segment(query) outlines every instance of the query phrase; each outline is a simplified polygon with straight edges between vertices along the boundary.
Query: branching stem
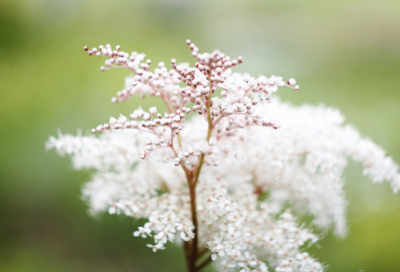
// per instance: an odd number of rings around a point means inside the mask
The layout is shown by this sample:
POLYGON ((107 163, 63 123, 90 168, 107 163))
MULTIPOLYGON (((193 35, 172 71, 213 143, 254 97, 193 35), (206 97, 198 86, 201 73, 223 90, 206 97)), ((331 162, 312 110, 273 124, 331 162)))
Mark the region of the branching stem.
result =
MULTIPOLYGON (((196 193, 195 195, 196 188, 204 161, 205 153, 202 153, 200 159, 199 163, 194 180, 191 182, 189 182, 190 195, 191 199, 191 206, 192 220, 194 227, 194 234, 195 236, 193 240, 192 249, 191 253, 192 257, 191 258, 190 271, 196 271, 202 268, 202 266, 196 268, 195 264, 198 257, 198 225, 197 221, 196 198, 196 193)), ((208 127, 208 131, 206 139, 207 143, 210 139, 212 130, 211 107, 212 89, 211 72, 211 68, 208 74, 210 88, 207 106, 208 127)))
MULTIPOLYGON (((211 257, 208 258, 196 267, 196 262, 201 256, 206 251, 202 251, 200 255, 198 252, 198 240, 199 242, 198 233, 197 208, 196 207, 196 186, 198 182, 202 167, 204 163, 205 153, 202 153, 200 157, 199 163, 195 170, 196 171, 190 171, 185 165, 181 164, 182 167, 186 175, 189 190, 190 194, 190 203, 193 227, 194 227, 194 239, 190 242, 183 242, 184 249, 185 253, 185 257, 187 262, 187 272, 193 272, 198 271, 211 262, 211 257)), ((211 114, 212 83, 211 78, 211 68, 208 74, 209 84, 210 89, 208 99, 206 106, 207 110, 208 130, 206 139, 207 143, 210 140, 213 126, 211 114)), ((173 108, 170 104, 167 97, 162 96, 162 99, 168 109, 170 113, 174 112, 173 108)), ((171 141, 170 146, 176 157, 178 155, 174 147, 173 142, 173 138, 174 136, 171 128, 171 141)), ((179 134, 176 134, 179 147, 182 148, 182 143, 181 138, 179 134)))

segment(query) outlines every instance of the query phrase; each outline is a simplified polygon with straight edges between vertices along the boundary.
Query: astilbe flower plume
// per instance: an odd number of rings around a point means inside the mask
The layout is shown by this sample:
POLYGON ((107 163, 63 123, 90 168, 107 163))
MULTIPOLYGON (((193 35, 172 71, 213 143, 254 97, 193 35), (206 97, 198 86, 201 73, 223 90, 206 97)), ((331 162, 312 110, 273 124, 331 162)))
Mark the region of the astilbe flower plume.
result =
POLYGON ((198 271, 214 260, 220 270, 292 272, 296 271, 321 272, 325 267, 304 250, 320 239, 320 234, 332 228, 336 236, 346 235, 346 203, 343 190, 343 173, 349 158, 363 164, 365 174, 375 182, 390 181, 395 193, 400 189, 400 176, 397 165, 373 142, 360 136, 354 128, 344 124, 344 118, 338 110, 322 106, 293 106, 270 97, 281 85, 299 90, 294 79, 285 80, 278 76, 254 78, 248 74, 233 73, 231 69, 242 62, 242 58, 233 59, 218 51, 201 54, 196 46, 189 39, 187 43, 197 61, 194 68, 172 59, 170 71, 161 61, 153 73, 149 71, 151 60, 145 60, 144 54, 122 52, 118 45, 114 50, 108 45, 88 50, 88 54, 107 57, 103 71, 116 67, 129 69, 133 74, 126 78, 124 87, 111 102, 123 102, 136 96, 156 96, 163 102, 169 111, 162 113, 155 106, 146 111, 139 107, 128 116, 111 117, 108 123, 99 125, 91 131, 101 135, 81 136, 61 135, 48 139, 47 148, 54 148, 59 154, 71 157, 75 169, 94 169, 91 180, 84 185, 82 193, 89 203, 90 213, 94 215, 104 211, 149 220, 144 226, 133 232, 133 236, 150 237, 155 241, 147 246, 155 252, 164 249, 171 242, 181 243, 186 257, 187 271, 198 271), (294 216, 291 210, 312 216, 313 220, 307 226, 294 216))

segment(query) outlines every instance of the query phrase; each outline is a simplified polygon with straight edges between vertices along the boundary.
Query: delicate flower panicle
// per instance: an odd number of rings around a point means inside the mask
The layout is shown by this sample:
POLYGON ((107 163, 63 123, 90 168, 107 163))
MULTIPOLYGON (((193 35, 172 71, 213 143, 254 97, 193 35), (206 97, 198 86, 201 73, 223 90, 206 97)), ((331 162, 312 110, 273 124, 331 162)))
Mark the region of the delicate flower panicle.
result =
POLYGON ((101 71, 113 68, 127 68, 133 73, 126 78, 124 87, 111 102, 123 102, 136 95, 160 97, 169 111, 160 113, 156 106, 145 110, 140 107, 127 116, 111 117, 109 121, 92 129, 94 133, 101 133, 99 137, 62 135, 58 138, 50 137, 46 148, 55 148, 59 154, 70 156, 76 169, 96 169, 90 180, 81 191, 88 201, 91 215, 104 211, 140 218, 147 218, 148 222, 133 232, 134 237, 152 238, 155 242, 147 245, 155 252, 164 249, 169 242, 181 242, 185 251, 188 271, 198 271, 210 262, 215 261, 221 270, 293 272, 297 271, 322 272, 325 267, 303 250, 320 240, 312 231, 333 229, 335 234, 343 237, 346 233, 345 206, 343 187, 343 173, 349 158, 362 163, 366 174, 375 182, 390 181, 395 193, 400 189, 400 177, 398 166, 372 141, 362 138, 354 128, 344 124, 344 118, 338 110, 321 106, 307 106, 295 107, 270 97, 281 85, 299 90, 294 79, 285 80, 277 76, 253 78, 248 74, 232 73, 231 69, 242 62, 242 58, 232 59, 216 49, 213 53, 201 53, 192 41, 186 40, 197 62, 194 67, 171 60, 171 70, 161 61, 153 72, 148 71, 152 62, 136 52, 130 54, 108 45, 92 49, 84 48, 91 55, 108 57, 101 71), (314 219, 309 227, 299 223, 288 208, 288 204, 299 213, 312 215, 314 219), (188 119, 196 111, 198 116, 188 119))

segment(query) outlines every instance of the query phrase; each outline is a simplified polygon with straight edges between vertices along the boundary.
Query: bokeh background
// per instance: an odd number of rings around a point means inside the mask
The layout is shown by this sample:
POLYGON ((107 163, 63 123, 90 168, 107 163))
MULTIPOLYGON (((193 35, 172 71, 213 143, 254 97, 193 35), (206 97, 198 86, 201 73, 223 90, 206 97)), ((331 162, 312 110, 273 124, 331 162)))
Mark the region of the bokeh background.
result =
MULTIPOLYGON (((140 104, 149 105, 150 100, 134 99, 123 105, 110 103, 110 98, 122 87, 127 71, 116 69, 101 74, 99 68, 105 60, 89 56, 81 49, 85 45, 92 47, 108 43, 121 45, 123 50, 143 52, 156 63, 176 58, 178 62, 192 60, 185 41, 188 37, 199 46, 201 51, 210 51, 217 48, 234 57, 242 54, 244 62, 236 71, 296 78, 301 87, 300 92, 282 88, 278 95, 284 100, 295 104, 308 103, 315 104, 322 103, 340 108, 347 118, 347 123, 352 124, 384 148, 400 164, 400 0, 339 0, 333 1, 301 0, 260 1, 252 0, 229 1, 215 0, 111 0, 0 0, 0 271, 79 271, 184 271, 183 257, 179 248, 170 246, 168 250, 155 253, 144 246, 148 241, 131 236, 137 222, 129 218, 106 215, 96 218, 88 217, 86 204, 80 199, 80 189, 91 173, 74 172, 68 159, 59 157, 52 151, 45 151, 44 144, 50 135, 56 135, 57 130, 75 134, 79 128, 85 134, 94 126, 120 113, 128 114, 140 104)), ((400 195, 393 195, 388 183, 374 184, 362 176, 360 165, 352 163, 346 173, 347 185, 349 236, 342 241, 329 233, 318 245, 311 248, 312 254, 328 265, 328 272, 364 272, 400 271, 400 195)))

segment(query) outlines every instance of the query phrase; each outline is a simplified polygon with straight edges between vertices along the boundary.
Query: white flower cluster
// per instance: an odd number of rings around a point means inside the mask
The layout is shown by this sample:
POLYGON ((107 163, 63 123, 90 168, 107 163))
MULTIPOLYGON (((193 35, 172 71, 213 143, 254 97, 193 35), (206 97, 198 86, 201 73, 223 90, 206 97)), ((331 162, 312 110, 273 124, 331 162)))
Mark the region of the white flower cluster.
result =
POLYGON ((146 111, 141 108, 135 110, 127 117, 123 115, 93 129, 94 133, 103 132, 100 136, 73 136, 60 134, 58 138, 50 137, 46 148, 54 148, 62 155, 70 156, 76 169, 96 169, 90 180, 81 191, 89 203, 92 214, 108 211, 138 218, 147 218, 148 222, 132 234, 137 237, 152 237, 155 243, 147 245, 155 251, 163 249, 168 242, 181 242, 185 251, 188 271, 199 271, 210 262, 217 261, 220 270, 295 272, 321 272, 325 267, 303 250, 320 239, 311 229, 326 231, 333 227, 335 234, 343 237, 346 233, 345 206, 343 187, 343 173, 349 158, 362 163, 366 174, 375 182, 389 181, 396 193, 400 188, 400 177, 398 166, 372 141, 362 138, 354 128, 344 124, 344 118, 338 110, 321 106, 294 106, 269 97, 282 85, 299 90, 294 79, 285 80, 276 76, 254 78, 247 74, 232 73, 231 68, 243 62, 241 57, 233 60, 218 51, 200 54, 197 47, 190 40, 186 41, 198 63, 193 67, 171 60, 172 69, 168 71, 164 63, 160 63, 154 73, 148 70, 151 63, 143 54, 121 52, 118 45, 114 51, 109 45, 91 49, 88 55, 108 56, 103 71, 113 67, 125 67, 134 74, 126 79, 125 86, 111 101, 120 103, 135 95, 160 97, 168 111, 161 114, 155 106, 146 111), (313 221, 306 228, 290 211, 313 216, 313 221), (198 117, 187 118, 196 111, 198 117))

